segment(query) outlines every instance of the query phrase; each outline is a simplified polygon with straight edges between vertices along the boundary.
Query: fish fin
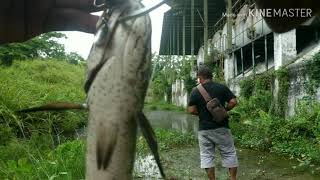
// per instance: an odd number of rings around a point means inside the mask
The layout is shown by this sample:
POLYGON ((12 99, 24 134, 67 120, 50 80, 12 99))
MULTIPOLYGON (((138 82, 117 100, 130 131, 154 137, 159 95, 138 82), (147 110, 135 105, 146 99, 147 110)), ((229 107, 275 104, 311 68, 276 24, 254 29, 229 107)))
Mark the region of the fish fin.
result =
POLYGON ((116 127, 114 130, 112 130, 107 132, 105 128, 101 127, 100 126, 98 131, 97 138, 97 143, 96 152, 97 164, 98 170, 106 170, 109 165, 114 149, 116 145, 117 139, 117 133, 118 131, 116 127))
POLYGON ((140 112, 138 115, 138 122, 141 129, 142 133, 146 140, 149 146, 149 147, 153 154, 156 162, 158 166, 160 173, 163 178, 165 178, 165 174, 161 163, 158 149, 158 145, 156 140, 156 136, 154 131, 150 123, 146 117, 143 113, 144 112, 140 112))

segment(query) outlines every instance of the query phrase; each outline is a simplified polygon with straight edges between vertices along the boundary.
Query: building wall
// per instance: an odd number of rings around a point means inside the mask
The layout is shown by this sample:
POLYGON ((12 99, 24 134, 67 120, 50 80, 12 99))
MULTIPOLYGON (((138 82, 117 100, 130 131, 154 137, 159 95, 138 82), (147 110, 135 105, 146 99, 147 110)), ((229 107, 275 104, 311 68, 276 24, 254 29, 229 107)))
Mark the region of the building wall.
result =
POLYGON ((172 104, 176 105, 177 106, 183 107, 187 107, 188 101, 188 93, 185 87, 184 82, 183 80, 180 80, 178 78, 174 84, 172 84, 172 104))
MULTIPOLYGON (((289 73, 289 82, 288 101, 288 105, 286 115, 290 116, 294 115, 296 107, 299 101, 305 98, 310 98, 310 96, 307 92, 307 84, 309 80, 307 68, 307 63, 316 53, 320 52, 320 42, 307 47, 305 51, 299 54, 292 50, 294 44, 288 44, 288 46, 283 46, 279 49, 279 44, 286 44, 296 38, 294 32, 288 32, 288 34, 282 34, 280 39, 284 40, 284 42, 280 40, 274 43, 279 43, 273 47, 275 47, 274 51, 278 53, 279 58, 275 57, 275 65, 273 69, 287 68, 289 73), (282 48, 282 51, 278 50, 282 48)), ((240 87, 239 83, 244 79, 251 75, 252 75, 252 70, 245 73, 245 76, 240 75, 236 78, 228 79, 228 84, 231 90, 238 96, 240 95, 240 87)), ((265 66, 256 66, 257 72, 261 73, 265 72, 265 66)), ((319 88, 315 97, 319 102, 320 100, 320 88, 319 88)), ((275 83, 274 92, 276 93, 278 90, 277 80, 275 83)), ((224 64, 227 66, 232 66, 234 65, 224 64)), ((276 36, 280 36, 277 33, 276 36)), ((225 73, 229 74, 227 71, 225 73)))
MULTIPOLYGON (((295 29, 285 33, 280 34, 272 33, 273 37, 273 52, 274 56, 272 59, 268 59, 269 65, 269 70, 277 70, 284 67, 288 69, 290 82, 288 100, 288 106, 286 114, 290 116, 294 115, 296 104, 302 99, 309 96, 305 84, 308 84, 308 73, 306 69, 306 60, 311 59, 311 57, 320 51, 320 42, 312 44, 302 52, 297 55, 297 32, 295 29)), ((271 33, 271 31, 266 24, 262 17, 257 16, 253 17, 248 16, 248 11, 249 7, 245 5, 240 11, 241 15, 236 18, 233 28, 233 47, 236 48, 242 47, 251 42, 259 35, 265 35, 271 33), (254 35, 250 30, 250 26, 254 26, 254 35)), ((240 95, 240 81, 254 74, 252 68, 245 71, 244 73, 237 76, 235 59, 236 57, 232 55, 227 55, 224 62, 224 70, 225 80, 233 92, 238 96, 240 95)), ((227 28, 225 24, 223 29, 215 33, 211 42, 215 49, 223 53, 227 47, 227 41, 226 37, 227 33, 227 28)), ((255 72, 258 74, 265 72, 267 70, 264 63, 258 63, 255 67, 255 72)), ((277 80, 275 80, 275 85, 273 91, 276 97, 279 89, 277 80)), ((320 102, 320 90, 319 88, 316 97, 320 102)), ((202 57, 202 51, 199 51, 199 57, 202 57)), ((201 58, 198 58, 198 65, 201 61, 201 58)))

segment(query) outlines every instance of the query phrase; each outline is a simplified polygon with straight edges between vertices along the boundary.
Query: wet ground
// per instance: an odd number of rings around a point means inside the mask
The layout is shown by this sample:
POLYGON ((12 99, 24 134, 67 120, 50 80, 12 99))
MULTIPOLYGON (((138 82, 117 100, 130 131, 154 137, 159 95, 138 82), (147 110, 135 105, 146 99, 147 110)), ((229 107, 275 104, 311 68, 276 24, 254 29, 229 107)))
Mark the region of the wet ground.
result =
MULTIPOLYGON (((305 171, 294 169, 299 163, 290 159, 273 154, 265 153, 244 149, 238 149, 239 162, 240 164, 238 171, 238 178, 241 180, 319 180, 320 177, 305 171)), ((199 149, 195 147, 193 148, 189 148, 170 151, 162 154, 162 159, 164 163, 165 172, 169 178, 178 179, 207 179, 206 173, 199 166, 199 149)), ((156 165, 153 160, 152 156, 147 156, 144 158, 138 158, 135 168, 136 174, 136 179, 155 179, 159 178, 158 170, 156 165)), ((227 170, 221 166, 220 155, 216 159, 216 174, 217 180, 229 180, 227 170)))
MULTIPOLYGON (((320 180, 320 176, 314 175, 306 170, 300 170, 293 167, 298 166, 299 162, 292 160, 288 157, 278 155, 266 152, 261 152, 245 149, 237 149, 240 164, 238 172, 238 176, 240 180, 320 180)), ((163 152, 161 156, 164 163, 165 172, 169 178, 178 179, 207 179, 206 173, 201 169, 199 167, 199 151, 198 146, 174 150, 167 152, 163 152)), ((197 132, 197 117, 192 116, 184 113, 169 112, 163 111, 155 111, 151 112, 146 112, 147 117, 149 118, 153 126, 159 128, 174 129, 183 132, 197 132)), ((153 160, 152 156, 147 156, 145 157, 137 157, 135 168, 135 179, 158 179, 159 176, 157 167, 153 160)), ((227 170, 221 167, 220 155, 216 157, 216 175, 218 180, 230 179, 228 177, 227 170)), ((216 154, 220 153, 217 149, 216 154)))

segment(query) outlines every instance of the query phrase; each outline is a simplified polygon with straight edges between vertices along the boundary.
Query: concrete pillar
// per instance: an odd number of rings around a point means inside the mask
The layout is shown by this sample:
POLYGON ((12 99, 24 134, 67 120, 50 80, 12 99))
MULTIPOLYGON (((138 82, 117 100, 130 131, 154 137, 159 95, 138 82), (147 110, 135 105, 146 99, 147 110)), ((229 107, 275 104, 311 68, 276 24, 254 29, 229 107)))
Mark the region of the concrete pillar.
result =
POLYGON ((288 32, 280 34, 276 33, 274 33, 274 56, 275 70, 277 70, 281 67, 287 64, 297 56, 296 43, 296 31, 295 29, 288 32))
POLYGON ((191 0, 191 55, 193 56, 195 55, 194 51, 195 53, 194 46, 194 0, 191 0))
POLYGON ((204 61, 206 62, 208 59, 208 0, 204 0, 204 61))
MULTIPOLYGON (((276 33, 274 33, 274 56, 275 70, 279 70, 281 67, 286 65, 295 58, 296 58, 297 54, 296 45, 296 31, 295 29, 288 32, 280 34, 276 33)), ((278 79, 275 80, 274 95, 274 102, 278 102, 279 87, 279 83, 278 79)), ((274 108, 278 109, 278 104, 276 103, 274 108)), ((287 115, 288 111, 284 113, 287 115)))
POLYGON ((234 78, 235 74, 234 68, 235 68, 234 62, 234 58, 235 58, 232 54, 228 54, 226 57, 225 61, 224 62, 224 68, 225 66, 224 72, 225 70, 224 74, 225 78, 224 76, 226 82, 229 83, 230 80, 234 78))
POLYGON ((186 22, 185 15, 185 8, 183 11, 183 43, 182 41, 183 45, 183 53, 182 53, 184 57, 186 54, 186 40, 185 42, 186 38, 186 31, 185 22, 186 24, 185 20, 186 22))
POLYGON ((176 38, 177 44, 177 55, 180 55, 180 18, 178 15, 177 19, 177 23, 176 24, 177 28, 176 32, 177 30, 176 36, 177 40, 176 38))
POLYGON ((227 15, 228 13, 227 20, 227 49, 229 53, 232 49, 232 15, 231 17, 232 11, 232 0, 228 0, 227 3, 227 15))
POLYGON ((177 35, 176 30, 176 18, 174 18, 172 27, 173 29, 173 53, 171 54, 175 55, 177 51, 177 48, 176 50, 177 46, 177 42, 176 35, 177 35))
POLYGON ((264 48, 265 52, 265 62, 266 70, 267 72, 269 68, 268 65, 269 67, 268 62, 268 51, 267 47, 268 47, 267 39, 267 35, 265 35, 264 38, 264 44, 265 50, 264 48))

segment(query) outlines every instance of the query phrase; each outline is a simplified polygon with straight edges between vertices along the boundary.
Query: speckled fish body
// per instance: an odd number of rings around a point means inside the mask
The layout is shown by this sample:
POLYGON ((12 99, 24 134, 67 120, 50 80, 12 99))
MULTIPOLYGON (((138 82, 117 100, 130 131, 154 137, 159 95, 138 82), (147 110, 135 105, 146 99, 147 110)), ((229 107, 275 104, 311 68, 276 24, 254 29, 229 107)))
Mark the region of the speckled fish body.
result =
MULTIPOLYGON (((86 179, 112 179, 121 180, 132 179, 132 174, 134 159, 137 128, 137 117, 142 111, 145 96, 151 72, 151 22, 149 17, 147 15, 119 23, 116 27, 106 47, 100 46, 94 44, 91 50, 88 60, 88 74, 90 74, 99 63, 103 57, 108 59, 96 75, 92 83, 88 92, 89 120, 88 128, 86 170, 86 179)), ((129 0, 123 4, 129 7, 121 16, 125 16, 128 13, 141 8, 141 4, 133 0, 129 0)))

